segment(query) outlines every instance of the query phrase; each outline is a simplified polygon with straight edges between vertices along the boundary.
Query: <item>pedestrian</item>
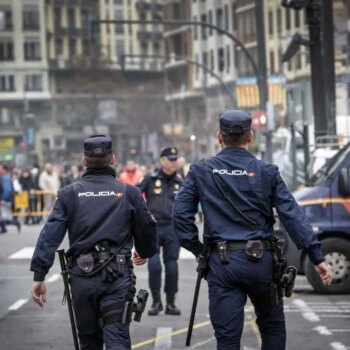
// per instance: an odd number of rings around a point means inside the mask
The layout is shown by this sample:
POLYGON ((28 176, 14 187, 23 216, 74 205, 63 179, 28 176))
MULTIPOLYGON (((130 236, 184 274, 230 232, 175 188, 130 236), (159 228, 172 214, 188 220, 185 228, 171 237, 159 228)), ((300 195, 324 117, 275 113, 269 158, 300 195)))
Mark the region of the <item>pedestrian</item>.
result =
POLYGON ((139 169, 138 165, 135 161, 131 160, 128 160, 124 169, 120 174, 119 176, 119 180, 124 183, 127 183, 131 185, 135 185, 139 182, 141 178, 143 178, 145 174, 139 169))
POLYGON ((43 215, 45 220, 50 213, 53 207, 55 198, 59 189, 61 185, 61 180, 60 182, 59 174, 54 169, 53 165, 50 163, 46 163, 43 170, 39 176, 38 184, 40 189, 44 192, 43 198, 44 200, 44 204, 43 208, 44 212, 43 215))
POLYGON ((218 350, 238 350, 244 323, 244 307, 248 296, 253 304, 262 341, 262 350, 283 350, 286 346, 286 333, 282 294, 279 285, 281 261, 278 256, 279 251, 274 236, 274 208, 276 209, 282 223, 297 246, 306 250, 324 284, 329 285, 332 281, 332 270, 326 262, 320 249, 320 244, 304 213, 288 190, 275 165, 267 164, 255 158, 247 149, 253 138, 250 115, 242 110, 227 110, 220 114, 219 123, 218 141, 222 149, 217 155, 207 160, 200 161, 192 166, 175 199, 173 212, 174 228, 182 246, 199 256, 202 248, 194 218, 200 200, 204 215, 204 234, 209 237, 208 271, 206 277, 208 283, 210 319, 214 327, 218 350))
POLYGON ((166 304, 165 313, 171 315, 180 315, 181 311, 175 306, 175 296, 178 291, 178 266, 177 261, 179 256, 180 244, 173 230, 172 215, 172 209, 175 196, 181 185, 182 180, 177 174, 177 159, 178 153, 176 147, 169 147, 162 150, 160 156, 160 169, 145 176, 138 185, 145 197, 149 208, 157 221, 157 226, 158 248, 157 253, 148 260, 149 284, 153 300, 152 306, 148 312, 149 316, 157 316, 163 309, 163 305, 161 299, 161 281, 162 267, 160 259, 160 249, 162 248, 165 276, 164 291, 166 294, 166 304))
POLYGON ((146 259, 156 253, 156 224, 138 188, 115 181, 115 171, 112 167, 115 161, 110 137, 103 135, 94 135, 84 140, 84 154, 81 163, 87 168, 82 178, 69 185, 65 186, 60 190, 52 212, 40 233, 31 264, 31 269, 34 273, 34 282, 32 292, 34 302, 42 307, 46 301, 46 288, 44 280, 54 261, 55 252, 68 230, 70 246, 66 254, 68 264, 72 298, 81 350, 102 350, 104 343, 106 350, 122 350, 131 349, 131 343, 128 324, 121 323, 122 313, 135 293, 135 279, 131 257, 131 250, 135 241, 134 264, 139 265, 146 263, 146 259), (107 260, 118 253, 118 262, 107 260))

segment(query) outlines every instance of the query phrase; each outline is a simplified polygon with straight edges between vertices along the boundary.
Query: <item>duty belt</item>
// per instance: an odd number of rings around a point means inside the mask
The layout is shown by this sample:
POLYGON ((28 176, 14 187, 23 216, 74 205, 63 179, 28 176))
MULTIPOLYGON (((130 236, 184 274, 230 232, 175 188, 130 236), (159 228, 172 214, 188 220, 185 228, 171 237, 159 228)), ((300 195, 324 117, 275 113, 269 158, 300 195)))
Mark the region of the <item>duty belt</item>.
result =
MULTIPOLYGON (((226 243, 226 249, 230 251, 243 250, 245 250, 247 245, 248 241, 225 241, 226 243)), ((265 240, 260 240, 264 248, 264 250, 269 251, 273 251, 274 249, 274 243, 273 241, 265 240)), ((221 242, 210 243, 210 250, 213 251, 220 251, 220 244, 221 242)))

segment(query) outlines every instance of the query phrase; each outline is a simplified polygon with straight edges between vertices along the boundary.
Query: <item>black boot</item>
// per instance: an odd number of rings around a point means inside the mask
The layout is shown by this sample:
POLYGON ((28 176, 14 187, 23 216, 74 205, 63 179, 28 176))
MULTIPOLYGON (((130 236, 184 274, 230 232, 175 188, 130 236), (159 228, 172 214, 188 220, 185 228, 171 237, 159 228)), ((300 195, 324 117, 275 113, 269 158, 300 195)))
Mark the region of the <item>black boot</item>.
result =
POLYGON ((167 303, 165 311, 165 314, 172 315, 181 315, 181 310, 176 307, 175 302, 175 294, 174 294, 170 293, 172 294, 167 294, 167 303))
POLYGON ((159 312, 163 310, 163 308, 160 296, 160 290, 152 290, 151 292, 153 300, 152 306, 151 307, 148 312, 148 315, 151 316, 156 316, 160 313, 159 312))

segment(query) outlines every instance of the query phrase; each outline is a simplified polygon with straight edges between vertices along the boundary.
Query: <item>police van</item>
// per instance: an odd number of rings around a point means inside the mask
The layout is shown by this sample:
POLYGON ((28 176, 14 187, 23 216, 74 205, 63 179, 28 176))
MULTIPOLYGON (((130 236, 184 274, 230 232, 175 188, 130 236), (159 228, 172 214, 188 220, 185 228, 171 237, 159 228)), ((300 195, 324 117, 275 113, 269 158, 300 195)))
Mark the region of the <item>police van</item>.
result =
POLYGON ((275 228, 276 233, 280 238, 282 247, 284 254, 288 260, 288 264, 296 266, 299 274, 305 274, 309 282, 317 292, 326 294, 345 293, 350 292, 350 142, 341 149, 318 170, 312 177, 306 187, 293 193, 298 203, 304 208, 306 215, 310 221, 314 230, 322 244, 322 250, 325 256, 326 261, 332 266, 334 276, 334 280, 330 286, 324 286, 315 271, 313 265, 309 260, 305 251, 299 250, 291 240, 282 225, 278 222, 275 228))

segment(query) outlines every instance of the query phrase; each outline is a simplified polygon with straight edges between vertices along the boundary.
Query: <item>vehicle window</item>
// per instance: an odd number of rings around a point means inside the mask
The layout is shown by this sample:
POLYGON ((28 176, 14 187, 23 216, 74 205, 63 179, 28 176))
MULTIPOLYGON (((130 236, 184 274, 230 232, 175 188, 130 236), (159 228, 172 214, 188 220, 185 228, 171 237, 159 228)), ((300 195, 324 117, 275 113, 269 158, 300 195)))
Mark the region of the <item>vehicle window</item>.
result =
POLYGON ((326 162, 325 165, 320 168, 313 176, 310 180, 310 184, 313 185, 320 185, 324 183, 334 172, 340 164, 346 157, 350 155, 350 141, 345 147, 340 150, 337 154, 326 162))

